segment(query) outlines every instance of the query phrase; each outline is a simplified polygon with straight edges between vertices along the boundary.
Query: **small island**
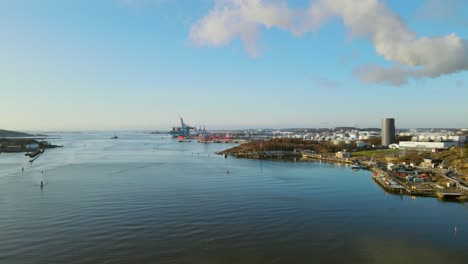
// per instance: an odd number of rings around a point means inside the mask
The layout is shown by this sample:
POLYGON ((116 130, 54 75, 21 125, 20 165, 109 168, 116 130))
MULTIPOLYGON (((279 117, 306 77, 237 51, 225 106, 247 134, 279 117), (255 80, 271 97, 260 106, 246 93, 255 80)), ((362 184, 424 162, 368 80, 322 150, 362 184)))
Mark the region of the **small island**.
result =
POLYGON ((13 153, 20 152, 35 153, 39 150, 42 150, 51 148, 62 147, 60 146, 51 144, 47 141, 43 140, 44 135, 40 135, 40 137, 35 137, 37 136, 31 134, 20 132, 5 130, 0 130, 0 153, 13 153))

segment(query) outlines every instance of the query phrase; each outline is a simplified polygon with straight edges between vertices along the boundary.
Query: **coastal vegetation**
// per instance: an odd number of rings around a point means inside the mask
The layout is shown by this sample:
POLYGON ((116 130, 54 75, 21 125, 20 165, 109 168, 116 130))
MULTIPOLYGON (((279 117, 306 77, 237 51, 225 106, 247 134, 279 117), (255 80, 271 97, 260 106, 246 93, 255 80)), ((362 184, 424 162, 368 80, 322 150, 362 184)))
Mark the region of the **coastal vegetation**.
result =
POLYGON ((220 154, 227 154, 237 156, 243 156, 248 153, 277 152, 292 152, 295 150, 304 150, 313 151, 317 153, 326 153, 339 151, 343 149, 344 145, 342 144, 334 144, 330 142, 321 142, 309 141, 301 139, 281 138, 276 138, 265 141, 261 140, 257 140, 245 143, 235 147, 220 152, 220 154))
POLYGON ((392 156, 393 156, 396 154, 398 154, 399 150, 397 149, 378 149, 376 150, 363 150, 352 152, 352 156, 355 157, 364 157, 373 158, 371 157, 378 158, 392 156))
POLYGON ((357 148, 355 142, 347 144, 344 142, 333 142, 329 141, 325 142, 320 142, 295 138, 275 138, 266 141, 262 140, 251 141, 229 149, 220 152, 220 154, 228 154, 236 156, 251 152, 271 152, 276 151, 291 152, 295 150, 305 150, 317 153, 318 154, 327 154, 345 150, 353 153, 352 157, 361 157, 370 158, 375 156, 375 158, 392 156, 398 152, 398 150, 388 149, 377 149, 370 147, 380 145, 381 141, 381 138, 373 138, 365 140, 364 141, 367 147, 361 148, 357 148))
POLYGON ((468 175, 468 144, 466 144, 462 147, 454 147, 448 150, 433 154, 433 158, 441 160, 443 162, 444 166, 451 167, 455 169, 461 173, 465 175, 468 175))

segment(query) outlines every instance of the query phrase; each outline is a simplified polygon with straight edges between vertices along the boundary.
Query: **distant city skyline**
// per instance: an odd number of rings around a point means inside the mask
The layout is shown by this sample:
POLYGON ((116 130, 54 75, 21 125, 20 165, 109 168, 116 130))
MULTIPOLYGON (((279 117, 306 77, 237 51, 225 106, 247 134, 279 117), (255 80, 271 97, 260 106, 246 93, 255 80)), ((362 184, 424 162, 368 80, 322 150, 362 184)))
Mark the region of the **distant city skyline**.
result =
POLYGON ((395 118, 396 128, 468 128, 468 2, 460 0, 364 1, 338 0, 291 1, 271 0, 209 0, 177 1, 173 0, 37 1, 16 0, 0 2, 0 87, 2 94, 0 106, 0 129, 27 131, 40 130, 162 130, 178 124, 179 115, 191 125, 205 125, 207 129, 264 128, 322 128, 342 126, 379 127, 382 119, 388 117, 395 118))

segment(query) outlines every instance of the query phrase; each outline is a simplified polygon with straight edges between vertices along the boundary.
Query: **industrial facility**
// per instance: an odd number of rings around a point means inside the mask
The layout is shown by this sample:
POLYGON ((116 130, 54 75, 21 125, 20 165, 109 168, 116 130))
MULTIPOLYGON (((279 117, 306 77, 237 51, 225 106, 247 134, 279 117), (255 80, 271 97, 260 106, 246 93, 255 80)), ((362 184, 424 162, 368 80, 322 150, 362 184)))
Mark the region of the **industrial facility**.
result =
POLYGON ((447 149, 451 147, 458 146, 459 146, 459 142, 422 142, 404 141, 400 141, 399 144, 399 149, 405 150, 406 149, 411 149, 421 151, 429 151, 436 152, 438 151, 447 149))

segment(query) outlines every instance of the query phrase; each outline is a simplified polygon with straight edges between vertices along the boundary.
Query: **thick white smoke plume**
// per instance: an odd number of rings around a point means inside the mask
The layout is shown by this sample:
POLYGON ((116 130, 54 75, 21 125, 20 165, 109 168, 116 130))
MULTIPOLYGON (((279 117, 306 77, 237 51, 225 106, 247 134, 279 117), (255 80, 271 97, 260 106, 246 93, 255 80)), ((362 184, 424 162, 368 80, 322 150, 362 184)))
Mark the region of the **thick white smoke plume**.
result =
POLYGON ((240 38, 250 55, 254 56, 258 54, 256 43, 262 27, 268 28, 275 27, 290 30, 294 35, 301 34, 318 29, 332 17, 337 17, 341 19, 352 35, 370 39, 375 47, 375 52, 386 60, 395 63, 390 67, 384 67, 377 65, 368 65, 355 70, 356 75, 366 82, 379 83, 383 82, 398 85, 406 83, 410 78, 436 77, 442 75, 468 70, 468 41, 461 38, 454 33, 440 37, 417 37, 398 16, 383 3, 376 0, 318 0, 312 1, 308 8, 300 9, 293 9, 288 6, 287 2, 278 0, 218 0, 210 13, 193 24, 190 33, 190 38, 198 45, 222 46, 228 44, 236 38, 240 38))

